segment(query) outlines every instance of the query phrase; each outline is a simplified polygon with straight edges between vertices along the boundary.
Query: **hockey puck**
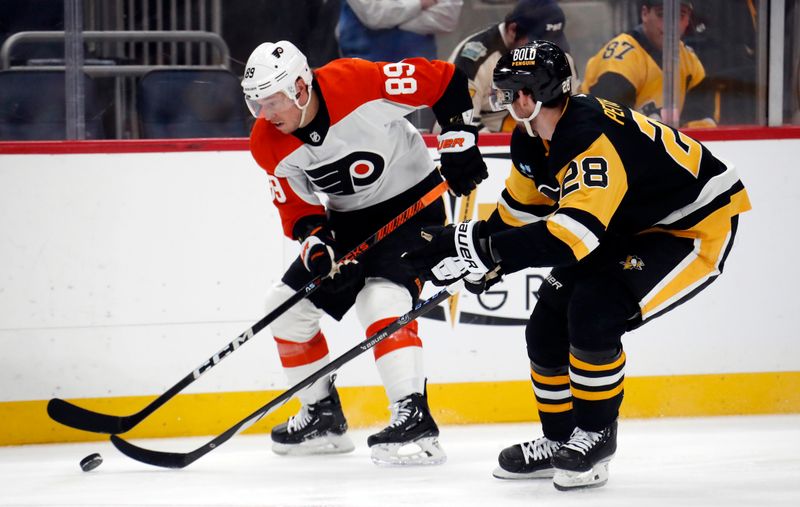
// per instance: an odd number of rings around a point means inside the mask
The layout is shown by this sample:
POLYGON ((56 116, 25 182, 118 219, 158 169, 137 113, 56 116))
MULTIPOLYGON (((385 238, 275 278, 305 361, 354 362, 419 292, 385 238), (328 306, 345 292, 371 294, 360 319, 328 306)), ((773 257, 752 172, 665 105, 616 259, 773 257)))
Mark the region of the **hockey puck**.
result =
POLYGON ((94 453, 87 456, 80 461, 80 467, 84 472, 88 472, 95 469, 101 465, 103 461, 102 456, 98 453, 94 453))

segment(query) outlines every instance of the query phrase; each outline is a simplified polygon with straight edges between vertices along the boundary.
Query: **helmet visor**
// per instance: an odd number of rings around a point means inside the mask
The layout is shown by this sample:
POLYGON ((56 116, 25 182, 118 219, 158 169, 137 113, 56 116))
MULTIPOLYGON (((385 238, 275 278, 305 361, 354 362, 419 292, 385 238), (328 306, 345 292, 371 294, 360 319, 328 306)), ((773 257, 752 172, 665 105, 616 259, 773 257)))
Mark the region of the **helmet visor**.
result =
POLYGON ((256 118, 264 118, 275 114, 282 113, 290 109, 295 103, 288 95, 283 92, 279 92, 264 98, 255 99, 245 96, 245 102, 252 115, 256 118))
POLYGON ((493 87, 489 98, 490 106, 494 112, 502 111, 512 104, 516 97, 515 90, 506 88, 499 88, 493 87))

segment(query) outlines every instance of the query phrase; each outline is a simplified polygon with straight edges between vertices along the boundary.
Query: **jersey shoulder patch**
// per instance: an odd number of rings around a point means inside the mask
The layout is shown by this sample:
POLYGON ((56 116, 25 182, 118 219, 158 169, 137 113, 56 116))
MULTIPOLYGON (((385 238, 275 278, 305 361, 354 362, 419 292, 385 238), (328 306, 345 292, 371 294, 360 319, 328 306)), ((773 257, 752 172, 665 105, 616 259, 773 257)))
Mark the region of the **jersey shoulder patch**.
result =
POLYGON ((488 50, 484 43, 480 41, 470 41, 465 43, 460 52, 458 56, 464 58, 477 62, 481 58, 487 55, 488 50))
POLYGON ((496 53, 506 53, 505 43, 502 38, 497 25, 493 25, 485 30, 477 33, 466 39, 457 50, 453 59, 454 64, 467 74, 468 79, 474 79, 479 71, 488 59, 496 53))

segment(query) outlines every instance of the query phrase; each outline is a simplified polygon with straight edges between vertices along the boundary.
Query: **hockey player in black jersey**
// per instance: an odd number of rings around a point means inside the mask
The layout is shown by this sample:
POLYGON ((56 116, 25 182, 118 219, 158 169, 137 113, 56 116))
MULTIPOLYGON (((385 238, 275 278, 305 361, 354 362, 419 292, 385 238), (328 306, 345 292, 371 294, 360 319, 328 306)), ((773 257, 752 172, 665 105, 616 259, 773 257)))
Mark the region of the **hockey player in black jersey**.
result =
POLYGON ((496 478, 552 477, 558 490, 602 486, 608 479, 608 464, 616 451, 617 417, 622 398, 626 357, 620 340, 623 334, 689 300, 721 274, 737 229, 738 215, 750 208, 747 194, 733 167, 714 157, 703 145, 680 132, 615 103, 586 95, 569 96, 570 70, 562 50, 548 41, 535 41, 503 56, 493 72, 497 100, 521 125, 511 136, 512 170, 493 215, 486 221, 475 221, 424 230, 428 244, 404 256, 440 285, 464 276, 480 290, 497 273, 509 273, 533 266, 552 266, 525 331, 533 386, 544 436, 501 451, 496 478))

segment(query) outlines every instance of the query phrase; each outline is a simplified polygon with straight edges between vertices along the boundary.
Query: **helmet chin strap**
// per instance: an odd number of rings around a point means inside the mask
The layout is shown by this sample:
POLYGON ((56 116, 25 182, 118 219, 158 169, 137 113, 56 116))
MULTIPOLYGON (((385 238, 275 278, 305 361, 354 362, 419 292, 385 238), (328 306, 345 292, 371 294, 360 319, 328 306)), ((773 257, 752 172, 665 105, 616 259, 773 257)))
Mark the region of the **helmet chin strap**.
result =
POLYGON ((301 105, 296 97, 292 99, 296 106, 301 110, 300 127, 304 127, 306 125, 305 120, 308 108, 311 102, 312 86, 311 84, 308 84, 307 87, 308 98, 305 104, 301 105))
POLYGON ((508 104, 506 108, 514 119, 518 122, 524 123, 527 132, 530 137, 537 137, 537 134, 533 130, 531 126, 530 121, 534 119, 539 113, 542 106, 542 102, 536 100, 534 109, 532 113, 528 117, 524 118, 518 117, 513 108, 513 104, 508 104))

